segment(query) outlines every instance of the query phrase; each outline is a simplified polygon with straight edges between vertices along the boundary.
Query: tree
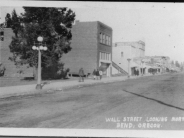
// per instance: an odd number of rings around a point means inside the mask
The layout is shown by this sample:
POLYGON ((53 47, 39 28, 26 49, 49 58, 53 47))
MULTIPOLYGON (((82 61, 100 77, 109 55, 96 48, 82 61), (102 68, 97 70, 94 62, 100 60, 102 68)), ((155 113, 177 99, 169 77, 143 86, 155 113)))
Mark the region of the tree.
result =
POLYGON ((4 76, 6 68, 5 67, 1 62, 0 65, 0 77, 3 76, 4 76))
POLYGON ((178 61, 175 61, 175 65, 176 67, 180 67, 180 65, 178 61))
POLYGON ((11 22, 12 20, 11 26, 16 36, 12 38, 12 41, 10 45, 10 50, 13 54, 13 56, 9 59, 15 62, 15 65, 21 65, 28 64, 29 67, 33 67, 37 68, 38 64, 38 51, 32 50, 32 46, 36 43, 37 39, 38 36, 42 36, 44 39, 43 43, 47 46, 48 50, 46 51, 42 51, 42 68, 57 68, 57 65, 60 64, 60 58, 62 57, 63 53, 68 53, 71 49, 70 45, 71 43, 72 35, 70 30, 75 19, 75 14, 71 9, 63 8, 57 8, 37 7, 23 7, 25 11, 25 13, 24 13, 19 16, 17 16, 15 9, 12 13, 11 22))
POLYGON ((174 61, 172 59, 171 64, 174 65, 174 61))

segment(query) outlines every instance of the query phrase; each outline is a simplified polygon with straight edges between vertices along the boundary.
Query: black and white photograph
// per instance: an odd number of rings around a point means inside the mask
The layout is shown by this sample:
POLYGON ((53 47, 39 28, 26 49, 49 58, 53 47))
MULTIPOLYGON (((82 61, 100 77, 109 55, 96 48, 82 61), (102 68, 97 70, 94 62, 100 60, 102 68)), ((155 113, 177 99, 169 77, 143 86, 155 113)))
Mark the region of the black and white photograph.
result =
POLYGON ((145 137, 150 138, 167 137, 184 137, 184 22, 184 3, 128 2, 74 1, 2 1, 0 5, 0 136, 67 136, 100 137, 145 137))

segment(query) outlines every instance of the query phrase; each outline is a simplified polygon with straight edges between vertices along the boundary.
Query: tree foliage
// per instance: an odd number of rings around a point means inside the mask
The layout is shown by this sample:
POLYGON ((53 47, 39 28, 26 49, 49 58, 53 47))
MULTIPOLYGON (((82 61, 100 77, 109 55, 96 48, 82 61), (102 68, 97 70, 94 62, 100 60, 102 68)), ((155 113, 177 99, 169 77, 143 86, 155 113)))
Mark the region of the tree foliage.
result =
POLYGON ((174 65, 174 61, 172 59, 171 64, 174 65))
POLYGON ((58 63, 63 53, 67 53, 71 50, 70 43, 72 36, 70 29, 72 28, 72 23, 74 22, 75 18, 75 14, 71 9, 65 8, 58 8, 36 7, 23 7, 25 11, 25 12, 18 16, 15 10, 13 10, 12 15, 8 14, 7 13, 6 21, 8 25, 12 28, 14 33, 15 33, 15 37, 12 38, 12 41, 10 45, 10 50, 13 54, 13 56, 9 59, 15 62, 15 65, 20 65, 27 64, 31 67, 37 67, 38 57, 38 51, 34 50, 32 50, 32 46, 36 43, 38 43, 37 40, 38 35, 43 37, 43 44, 47 44, 46 45, 48 49, 47 51, 42 51, 42 67, 48 67, 58 63))
POLYGON ((180 65, 178 61, 175 61, 175 65, 176 67, 180 67, 180 65))

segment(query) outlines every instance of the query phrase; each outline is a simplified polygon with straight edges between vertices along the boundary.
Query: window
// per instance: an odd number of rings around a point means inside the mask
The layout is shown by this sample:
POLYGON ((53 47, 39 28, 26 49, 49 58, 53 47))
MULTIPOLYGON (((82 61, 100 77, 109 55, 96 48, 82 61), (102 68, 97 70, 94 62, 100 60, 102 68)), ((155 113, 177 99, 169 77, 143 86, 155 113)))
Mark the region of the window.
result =
POLYGON ((100 32, 99 36, 100 34, 100 43, 110 46, 111 44, 111 37, 108 36, 101 32, 100 32))
POLYGON ((121 57, 123 57, 123 52, 121 52, 121 57))
POLYGON ((105 60, 110 61, 111 59, 111 54, 103 52, 100 52, 100 58, 101 60, 105 60))
POLYGON ((107 45, 110 45, 109 40, 110 37, 108 35, 107 45))
POLYGON ((109 58, 108 60, 110 61, 111 59, 110 54, 108 54, 109 58))
POLYGON ((110 47, 111 44, 111 37, 109 37, 109 38, 108 42, 110 47))
POLYGON ((102 33, 100 33, 100 43, 102 43, 102 33))
POLYGON ((103 34, 103 42, 101 43, 105 44, 105 34, 103 34))
POLYGON ((106 36, 106 45, 108 45, 108 40, 109 40, 108 36, 106 36))

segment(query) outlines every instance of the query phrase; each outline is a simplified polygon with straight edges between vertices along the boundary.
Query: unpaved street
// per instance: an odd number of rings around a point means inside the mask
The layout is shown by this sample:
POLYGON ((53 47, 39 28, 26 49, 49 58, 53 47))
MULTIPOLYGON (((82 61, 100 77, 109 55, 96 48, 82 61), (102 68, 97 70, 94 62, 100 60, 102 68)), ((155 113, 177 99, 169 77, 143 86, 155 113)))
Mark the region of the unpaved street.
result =
POLYGON ((54 93, 40 94, 25 96, 13 97, 2 99, 0 99, 0 127, 6 127, 51 128, 79 128, 86 129, 84 128, 109 129, 137 129, 176 130, 184 130, 184 74, 164 74, 166 75, 144 77, 135 79, 132 79, 120 82, 99 84, 91 86, 80 87, 76 89, 70 89, 63 91, 58 91, 54 93))

